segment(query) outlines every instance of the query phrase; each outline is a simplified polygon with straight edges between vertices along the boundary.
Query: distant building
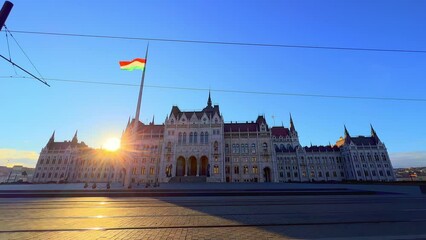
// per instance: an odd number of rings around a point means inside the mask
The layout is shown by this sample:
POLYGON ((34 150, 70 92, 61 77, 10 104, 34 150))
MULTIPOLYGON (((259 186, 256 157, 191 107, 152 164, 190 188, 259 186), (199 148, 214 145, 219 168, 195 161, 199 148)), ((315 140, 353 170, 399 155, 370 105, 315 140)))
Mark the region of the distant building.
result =
POLYGON ((370 136, 351 136, 345 126, 344 135, 334 145, 322 146, 301 146, 296 128, 290 115, 289 129, 283 126, 269 127, 264 116, 258 116, 256 120, 241 123, 233 122, 225 123, 218 105, 212 105, 210 93, 206 107, 196 111, 182 111, 174 105, 163 124, 154 124, 154 118, 150 124, 144 124, 136 119, 129 120, 122 136, 122 149, 116 153, 109 153, 103 150, 89 148, 84 142, 77 142, 77 132, 71 141, 55 142, 53 135, 41 152, 36 168, 34 182, 120 182, 125 185, 152 182, 294 182, 342 181, 346 180, 359 181, 394 181, 395 178, 387 150, 372 127, 370 136))
POLYGON ((32 180, 35 169, 34 168, 24 167, 21 165, 15 165, 12 167, 0 166, 0 183, 6 183, 27 182, 31 182, 32 180))

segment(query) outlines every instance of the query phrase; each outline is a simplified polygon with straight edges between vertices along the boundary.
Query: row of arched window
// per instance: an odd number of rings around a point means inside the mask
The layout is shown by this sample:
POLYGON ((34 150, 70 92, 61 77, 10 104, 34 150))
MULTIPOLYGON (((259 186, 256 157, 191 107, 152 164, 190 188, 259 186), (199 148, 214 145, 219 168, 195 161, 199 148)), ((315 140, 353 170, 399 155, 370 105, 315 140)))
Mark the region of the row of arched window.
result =
MULTIPOLYGON (((256 144, 254 143, 251 144, 251 149, 249 149, 249 144, 232 144, 232 153, 235 154, 250 154, 248 153, 255 154, 256 152, 256 144)), ((265 141, 262 145, 263 151, 266 152, 268 151, 268 146, 266 142, 265 141)), ((225 149, 226 153, 229 153, 229 144, 225 144, 225 149)))
MULTIPOLYGON (((182 133, 180 132, 178 135, 178 144, 198 144, 198 133, 196 132, 190 132, 188 138, 188 143, 187 140, 187 136, 186 132, 182 133)), ((209 140, 209 136, 208 132, 201 132, 199 136, 199 143, 202 144, 207 144, 209 140)))
MULTIPOLYGON (((243 172, 241 173, 245 174, 249 174, 250 173, 249 171, 249 167, 246 165, 243 166, 243 172)), ((253 167, 252 165, 252 169, 251 173, 256 174, 260 173, 258 172, 258 168, 255 164, 253 167)), ((234 174, 240 174, 240 170, 239 166, 234 166, 234 174)), ((229 169, 227 169, 227 173, 229 173, 229 169)))

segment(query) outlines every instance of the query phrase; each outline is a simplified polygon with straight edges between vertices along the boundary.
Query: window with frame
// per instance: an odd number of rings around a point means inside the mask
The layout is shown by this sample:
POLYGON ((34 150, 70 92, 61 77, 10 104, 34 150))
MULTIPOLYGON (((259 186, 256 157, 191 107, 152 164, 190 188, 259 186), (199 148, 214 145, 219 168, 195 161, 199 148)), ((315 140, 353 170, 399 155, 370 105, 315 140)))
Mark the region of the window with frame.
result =
POLYGON ((204 141, 206 145, 208 142, 208 132, 205 132, 205 141, 204 141))
POLYGON ((248 166, 246 165, 244 165, 243 170, 243 174, 248 174, 248 166))
POLYGON ((251 148, 251 153, 254 154, 256 153, 256 144, 254 143, 252 143, 251 148))

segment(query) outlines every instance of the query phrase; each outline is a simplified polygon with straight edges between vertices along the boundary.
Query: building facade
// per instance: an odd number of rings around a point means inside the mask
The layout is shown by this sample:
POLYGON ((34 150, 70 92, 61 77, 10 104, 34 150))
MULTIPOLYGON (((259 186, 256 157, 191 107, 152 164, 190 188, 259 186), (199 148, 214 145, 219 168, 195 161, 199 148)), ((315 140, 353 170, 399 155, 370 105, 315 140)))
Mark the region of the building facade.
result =
POLYGON ((326 146, 302 146, 291 115, 288 128, 281 126, 269 126, 264 116, 258 116, 255 121, 225 123, 218 105, 213 105, 209 94, 207 106, 199 111, 182 111, 174 105, 163 124, 155 124, 154 119, 147 125, 136 119, 130 119, 122 135, 120 151, 113 153, 98 149, 92 149, 82 142, 77 141, 77 132, 71 141, 55 142, 53 135, 41 152, 34 175, 33 182, 119 182, 125 185, 159 182, 319 182, 342 181, 395 181, 391 162, 386 148, 371 125, 371 136, 351 136, 345 126, 344 135, 335 144, 326 146))

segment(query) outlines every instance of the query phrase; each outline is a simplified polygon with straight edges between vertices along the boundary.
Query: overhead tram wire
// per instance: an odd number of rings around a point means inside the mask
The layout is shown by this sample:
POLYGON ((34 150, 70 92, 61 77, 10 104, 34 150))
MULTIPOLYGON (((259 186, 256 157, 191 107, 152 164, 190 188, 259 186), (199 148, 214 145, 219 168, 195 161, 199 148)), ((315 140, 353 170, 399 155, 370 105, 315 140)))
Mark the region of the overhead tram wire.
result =
MULTIPOLYGON (((12 61, 10 49, 10 47, 8 35, 8 31, 5 31, 5 33, 7 45, 9 57, 9 60, 12 61)), ((15 75, 18 75, 16 71, 15 67, 12 63, 12 67, 14 71, 15 75)))
POLYGON ((31 60, 24 50, 13 35, 12 34, 10 30, 8 29, 6 25, 4 25, 5 30, 8 32, 9 32, 10 36, 14 39, 15 42, 27 59, 39 75, 42 80, 44 80, 43 77, 37 68, 31 60))
MULTIPOLYGON (((426 98, 411 98, 389 97, 381 97, 361 96, 339 95, 315 94, 296 93, 276 92, 251 91, 239 90, 216 89, 206 88, 182 87, 171 86, 151 85, 144 85, 144 87, 162 89, 180 90, 189 91, 207 91, 229 93, 247 94, 264 95, 286 96, 303 97, 326 98, 348 99, 361 100, 373 100, 390 101, 413 102, 426 102, 426 98)), ((46 78, 46 80, 60 82, 82 84, 89 84, 104 85, 119 86, 138 87, 141 85, 137 84, 122 83, 108 82, 88 81, 82 80, 62 79, 56 78, 46 78)), ((21 77, 11 76, 0 76, 0 78, 18 78, 31 79, 30 77, 20 76, 21 77)))
POLYGON ((31 31, 15 30, 9 30, 9 32, 24 34, 50 35, 53 36, 76 37, 91 38, 118 39, 123 40, 138 40, 147 41, 168 42, 189 43, 204 44, 227 45, 251 46, 258 47, 266 47, 289 48, 316 49, 329 50, 357 51, 385 52, 408 53, 426 53, 426 50, 397 49, 371 48, 344 47, 323 46, 311 45, 301 45, 279 44, 260 43, 240 42, 214 41, 196 40, 182 39, 160 38, 136 37, 122 36, 106 35, 84 34, 71 33, 55 32, 31 31))

